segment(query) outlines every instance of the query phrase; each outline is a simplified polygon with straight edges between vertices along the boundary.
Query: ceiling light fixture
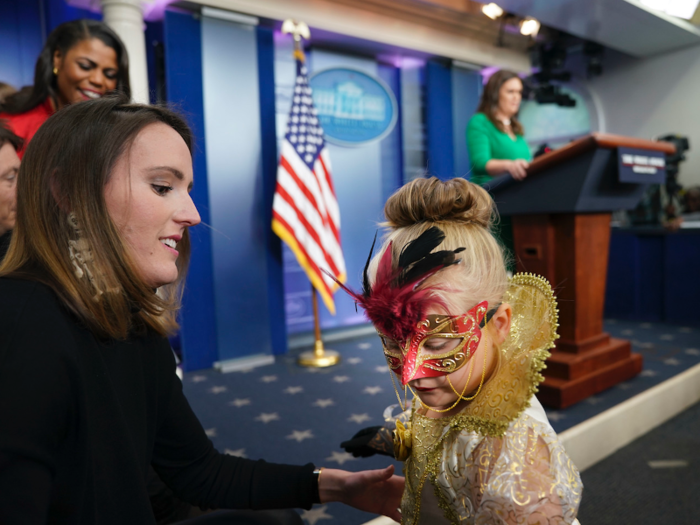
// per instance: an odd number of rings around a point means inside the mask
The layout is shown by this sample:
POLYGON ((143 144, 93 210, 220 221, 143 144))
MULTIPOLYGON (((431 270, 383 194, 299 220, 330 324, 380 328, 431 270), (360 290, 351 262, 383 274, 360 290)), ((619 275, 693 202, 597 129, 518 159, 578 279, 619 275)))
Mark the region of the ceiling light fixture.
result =
POLYGON ((488 17, 495 20, 504 14, 504 10, 501 7, 494 3, 489 3, 489 4, 482 6, 482 12, 488 17))
POLYGON ((540 27, 540 22, 534 18, 528 17, 520 21, 520 30, 521 34, 527 36, 536 37, 539 31, 540 27))

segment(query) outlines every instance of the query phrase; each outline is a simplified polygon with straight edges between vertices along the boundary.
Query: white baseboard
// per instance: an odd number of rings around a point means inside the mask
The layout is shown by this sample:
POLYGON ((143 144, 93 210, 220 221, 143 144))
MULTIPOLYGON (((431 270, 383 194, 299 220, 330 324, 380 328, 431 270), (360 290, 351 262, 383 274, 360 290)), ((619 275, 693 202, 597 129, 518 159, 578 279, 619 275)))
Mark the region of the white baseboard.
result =
POLYGON ((700 364, 699 364, 656 386, 649 389, 630 399, 559 434, 559 438, 575 465, 583 471, 680 413, 700 400, 700 364))

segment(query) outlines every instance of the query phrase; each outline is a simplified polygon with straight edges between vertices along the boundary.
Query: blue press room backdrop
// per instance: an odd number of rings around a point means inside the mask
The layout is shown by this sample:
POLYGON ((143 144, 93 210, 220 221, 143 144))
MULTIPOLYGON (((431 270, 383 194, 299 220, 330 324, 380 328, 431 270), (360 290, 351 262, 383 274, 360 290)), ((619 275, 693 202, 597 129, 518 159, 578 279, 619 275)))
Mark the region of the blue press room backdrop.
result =
MULTIPOLYGON (((168 101, 185 114, 196 135, 194 198, 205 224, 192 229, 193 254, 181 319, 180 341, 186 371, 210 367, 214 362, 257 354, 280 354, 286 352, 288 335, 311 331, 313 325, 310 284, 290 251, 271 233, 270 213, 275 184, 278 146, 286 123, 294 77, 291 37, 281 35, 279 28, 248 24, 172 9, 167 11, 163 21, 147 23, 146 33, 151 99, 168 101)), ((397 100, 397 123, 383 139, 355 147, 328 144, 333 176, 341 212, 341 233, 350 286, 359 288, 362 271, 373 236, 383 218, 383 203, 403 183, 427 172, 443 178, 468 175, 464 130, 478 103, 482 82, 479 72, 441 63, 408 58, 378 60, 346 52, 330 51, 311 47, 306 51, 310 73, 334 67, 351 67, 383 81, 397 100)), ((101 19, 101 14, 70 7, 61 0, 4 0, 0 5, 0 79, 18 87, 32 83, 34 63, 48 33, 60 23, 77 18, 101 19)), ((321 325, 324 330, 342 329, 367 322, 347 295, 336 294, 337 316, 333 316, 321 305, 321 325)))
MULTIPOLYGON (((310 284, 290 252, 270 230, 272 200, 275 186, 278 145, 285 129, 294 77, 291 37, 282 35, 278 26, 252 25, 170 8, 162 21, 147 23, 146 36, 152 101, 163 100, 175 105, 187 118, 196 136, 194 198, 204 223, 192 230, 193 254, 181 319, 180 341, 186 371, 211 367, 214 362, 259 354, 286 353, 288 336, 309 332, 313 327, 310 284)), ((449 62, 408 56, 375 58, 353 53, 351 43, 330 50, 311 46, 306 50, 310 73, 336 67, 351 67, 383 81, 397 99, 397 123, 383 139, 354 147, 328 144, 341 215, 341 233, 350 287, 359 288, 362 270, 387 197, 403 183, 427 173, 443 179, 470 175, 464 130, 478 104, 483 82, 480 72, 449 62)), ((690 235, 672 239, 612 236, 608 314, 669 321, 678 304, 690 304, 689 290, 671 279, 685 259, 681 252, 694 242, 690 235), (648 273, 670 275, 667 282, 641 288, 635 284, 648 273), (634 295, 634 312, 620 297, 634 295), (661 242, 664 250, 652 249, 653 258, 642 255, 661 242), (627 269, 640 278, 629 282, 627 269)), ((18 87, 32 83, 34 63, 48 33, 60 23, 77 18, 101 19, 101 14, 70 7, 61 0, 1 0, 0 11, 0 79, 18 87)), ((584 100, 573 110, 524 103, 521 114, 533 149, 545 140, 556 146, 593 129, 584 100)), ((366 323, 347 295, 336 293, 337 316, 332 316, 321 306, 321 326, 325 331, 339 330, 366 323)))

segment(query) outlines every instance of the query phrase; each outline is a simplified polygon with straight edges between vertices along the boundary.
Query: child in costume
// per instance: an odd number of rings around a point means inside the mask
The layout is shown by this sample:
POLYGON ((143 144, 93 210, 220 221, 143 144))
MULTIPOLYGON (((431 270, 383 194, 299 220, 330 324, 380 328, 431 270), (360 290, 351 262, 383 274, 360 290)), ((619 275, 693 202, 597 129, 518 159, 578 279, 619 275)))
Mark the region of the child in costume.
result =
POLYGON ((396 458, 405 462, 406 485, 401 507, 404 524, 574 524, 583 489, 579 473, 565 452, 534 394, 543 378, 540 372, 556 337, 557 311, 555 298, 546 279, 524 273, 507 278, 502 249, 490 232, 494 211, 493 202, 485 190, 460 178, 444 182, 434 179, 416 179, 402 188, 386 203, 385 214, 390 232, 375 259, 368 258, 361 294, 345 288, 365 310, 380 336, 387 363, 404 391, 414 393, 411 407, 405 405, 391 436, 388 426, 365 429, 343 445, 348 451, 364 456, 393 449, 396 458))

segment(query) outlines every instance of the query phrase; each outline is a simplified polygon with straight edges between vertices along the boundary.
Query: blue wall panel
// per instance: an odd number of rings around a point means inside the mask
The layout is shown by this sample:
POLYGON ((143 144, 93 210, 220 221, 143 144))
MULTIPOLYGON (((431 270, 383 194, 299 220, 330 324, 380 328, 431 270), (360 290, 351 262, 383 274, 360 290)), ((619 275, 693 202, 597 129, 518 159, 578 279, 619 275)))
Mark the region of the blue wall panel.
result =
MULTIPOLYGON (((271 225, 272 215, 272 204, 276 187, 277 155, 275 96, 275 54, 273 29, 266 27, 257 27, 258 65, 260 100, 264 101, 260 106, 262 165, 263 211, 263 224, 271 225)), ((267 275, 268 307, 271 330, 271 339, 273 354, 282 354, 287 352, 287 333, 285 319, 283 265, 281 239, 272 231, 271 227, 264 228, 267 260, 267 275)))
POLYGON ((61 24, 68 21, 87 18, 87 19, 102 20, 102 14, 99 10, 93 11, 83 9, 68 5, 64 0, 43 0, 45 12, 45 22, 46 26, 45 30, 47 35, 56 27, 61 24))
POLYGON ((195 135, 195 149, 193 159, 195 181, 192 196, 204 223, 190 229, 192 240, 192 255, 181 317, 181 340, 185 370, 208 368, 218 359, 212 271, 211 238, 207 173, 202 80, 202 58, 200 21, 191 14, 167 11, 164 20, 165 69, 169 103, 184 113, 195 135))
POLYGON ((391 65, 378 64, 378 75, 391 89, 397 101, 398 117, 394 128, 381 142, 382 201, 386 201, 404 182, 403 158, 402 116, 400 108, 402 107, 401 94, 401 80, 400 69, 391 65))
POLYGON ((0 5, 0 81, 7 83, 19 89, 23 86, 33 84, 34 69, 37 58, 41 51, 44 39, 43 34, 41 5, 38 0, 1 0, 0 5))
POLYGON ((452 96, 452 75, 451 66, 429 60, 426 69, 426 104, 427 162, 428 173, 444 180, 455 177, 454 156, 453 121, 452 96))
POLYGON ((204 92, 204 110, 207 141, 206 145, 212 236, 212 246, 218 347, 220 361, 255 354, 272 354, 272 328, 270 324, 266 236, 271 227, 265 201, 262 160, 260 91, 258 66, 257 35, 255 27, 209 17, 202 17, 202 73, 204 92))
POLYGON ((466 129, 469 121, 476 111, 481 95, 483 85, 481 75, 478 71, 465 69, 453 66, 452 71, 452 88, 454 163, 455 176, 469 178, 470 166, 470 161, 467 148, 466 135, 466 129))

